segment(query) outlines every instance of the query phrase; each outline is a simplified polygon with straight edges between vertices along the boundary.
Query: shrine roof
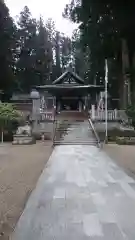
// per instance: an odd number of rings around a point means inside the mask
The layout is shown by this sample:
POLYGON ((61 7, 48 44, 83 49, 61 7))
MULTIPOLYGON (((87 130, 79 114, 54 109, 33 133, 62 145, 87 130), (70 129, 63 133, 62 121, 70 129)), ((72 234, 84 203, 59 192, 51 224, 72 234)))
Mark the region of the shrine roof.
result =
POLYGON ((37 86, 36 88, 39 90, 42 90, 50 92, 50 93, 55 95, 60 94, 79 94, 83 95, 91 91, 98 91, 98 92, 103 90, 104 88, 104 86, 98 85, 89 85, 91 84, 86 85, 83 79, 73 72, 74 71, 69 70, 65 72, 50 85, 37 86))
POLYGON ((47 91, 53 95, 79 95, 83 96, 88 94, 89 93, 95 92, 99 92, 103 90, 104 86, 90 85, 69 85, 71 84, 65 85, 60 84, 56 85, 49 85, 41 86, 37 86, 37 89, 40 91, 47 91))
POLYGON ((46 85, 36 86, 37 89, 46 89, 44 90, 53 89, 91 89, 89 88, 94 89, 102 89, 105 87, 102 85, 89 85, 91 84, 87 85, 79 85, 75 84, 77 85, 73 84, 61 84, 57 85, 58 84, 54 85, 46 85))
POLYGON ((65 79, 68 78, 72 78, 76 81, 73 83, 84 84, 84 80, 82 78, 72 71, 69 70, 65 72, 59 77, 54 81, 52 83, 53 85, 58 84, 65 83, 65 79))

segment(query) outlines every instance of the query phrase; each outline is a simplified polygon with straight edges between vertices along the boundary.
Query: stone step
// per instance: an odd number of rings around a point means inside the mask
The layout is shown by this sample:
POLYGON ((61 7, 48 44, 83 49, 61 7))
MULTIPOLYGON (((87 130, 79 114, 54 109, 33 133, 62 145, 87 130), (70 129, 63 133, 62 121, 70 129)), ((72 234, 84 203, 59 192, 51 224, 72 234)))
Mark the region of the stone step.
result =
POLYGON ((54 145, 91 145, 95 146, 99 143, 95 142, 88 142, 90 141, 84 142, 86 141, 80 142, 82 141, 78 142, 79 141, 75 142, 71 141, 67 142, 61 141, 54 141, 54 145))
POLYGON ((54 140, 54 145, 92 145, 97 146, 98 144, 98 142, 93 133, 93 130, 91 126, 88 121, 77 121, 79 122, 72 120, 74 121, 68 121, 64 121, 61 125, 59 129, 56 129, 55 134, 56 134, 54 140), (65 129, 65 122, 67 127, 65 129))
MULTIPOLYGON (((55 130, 57 131, 61 131, 65 130, 68 131, 79 130, 78 126, 74 127, 68 127, 67 130, 63 127, 59 126, 61 127, 60 128, 55 130)), ((91 128, 86 129, 89 131, 93 129, 91 128)))

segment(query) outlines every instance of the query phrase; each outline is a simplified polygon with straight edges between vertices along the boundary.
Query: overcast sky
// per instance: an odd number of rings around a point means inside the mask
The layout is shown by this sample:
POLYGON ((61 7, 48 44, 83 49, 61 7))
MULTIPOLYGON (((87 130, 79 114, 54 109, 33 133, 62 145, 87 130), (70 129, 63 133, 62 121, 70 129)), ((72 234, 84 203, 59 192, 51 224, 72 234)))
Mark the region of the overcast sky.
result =
POLYGON ((70 0, 5 0, 6 3, 10 10, 11 16, 14 17, 18 15, 23 8, 23 7, 27 5, 30 9, 32 13, 33 17, 39 18, 40 15, 42 15, 45 20, 49 18, 52 18, 55 22, 57 30, 58 30, 61 32, 63 32, 70 36, 72 35, 72 31, 76 28, 75 24, 73 24, 69 21, 62 18, 62 13, 66 4, 69 3, 70 0))

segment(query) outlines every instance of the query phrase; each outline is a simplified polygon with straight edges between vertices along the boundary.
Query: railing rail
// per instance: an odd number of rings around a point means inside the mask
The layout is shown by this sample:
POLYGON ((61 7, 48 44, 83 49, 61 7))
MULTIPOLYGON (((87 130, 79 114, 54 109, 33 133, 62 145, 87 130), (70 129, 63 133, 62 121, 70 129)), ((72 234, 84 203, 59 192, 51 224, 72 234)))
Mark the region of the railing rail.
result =
POLYGON ((47 120, 51 121, 54 121, 55 117, 55 115, 54 111, 45 111, 41 113, 40 112, 41 120, 42 121, 49 121, 47 120))
POLYGON ((57 128, 57 121, 56 118, 53 124, 53 147, 55 145, 55 141, 57 128))
POLYGON ((98 147, 101 148, 101 144, 100 139, 98 135, 92 122, 90 118, 89 117, 88 121, 92 129, 94 134, 97 141, 98 147))
MULTIPOLYGON (((125 110, 121 110, 115 109, 113 110, 107 110, 107 120, 110 121, 118 121, 124 123, 122 124, 132 125, 132 121, 131 120, 127 115, 125 110)), ((106 111, 104 110, 96 109, 94 105, 92 105, 92 108, 89 112, 90 116, 92 121, 105 121, 106 119, 106 111)))
MULTIPOLYGON (((105 121, 106 117, 106 112, 101 110, 95 110, 93 115, 92 111, 90 111, 90 113, 92 120, 103 121, 105 121)), ((116 121, 120 120, 120 117, 118 113, 118 110, 108 110, 107 113, 107 119, 110 121, 116 121)))

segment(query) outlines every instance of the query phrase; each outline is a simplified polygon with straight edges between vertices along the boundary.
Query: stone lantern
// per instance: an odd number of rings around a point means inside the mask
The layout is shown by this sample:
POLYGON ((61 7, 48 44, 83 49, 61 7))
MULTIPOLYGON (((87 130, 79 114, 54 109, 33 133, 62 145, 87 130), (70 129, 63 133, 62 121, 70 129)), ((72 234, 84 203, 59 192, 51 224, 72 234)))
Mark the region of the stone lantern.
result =
POLYGON ((32 115, 33 127, 33 131, 37 131, 38 125, 38 121, 40 118, 40 96, 39 92, 35 89, 32 89, 31 94, 30 92, 30 97, 32 100, 32 115))

